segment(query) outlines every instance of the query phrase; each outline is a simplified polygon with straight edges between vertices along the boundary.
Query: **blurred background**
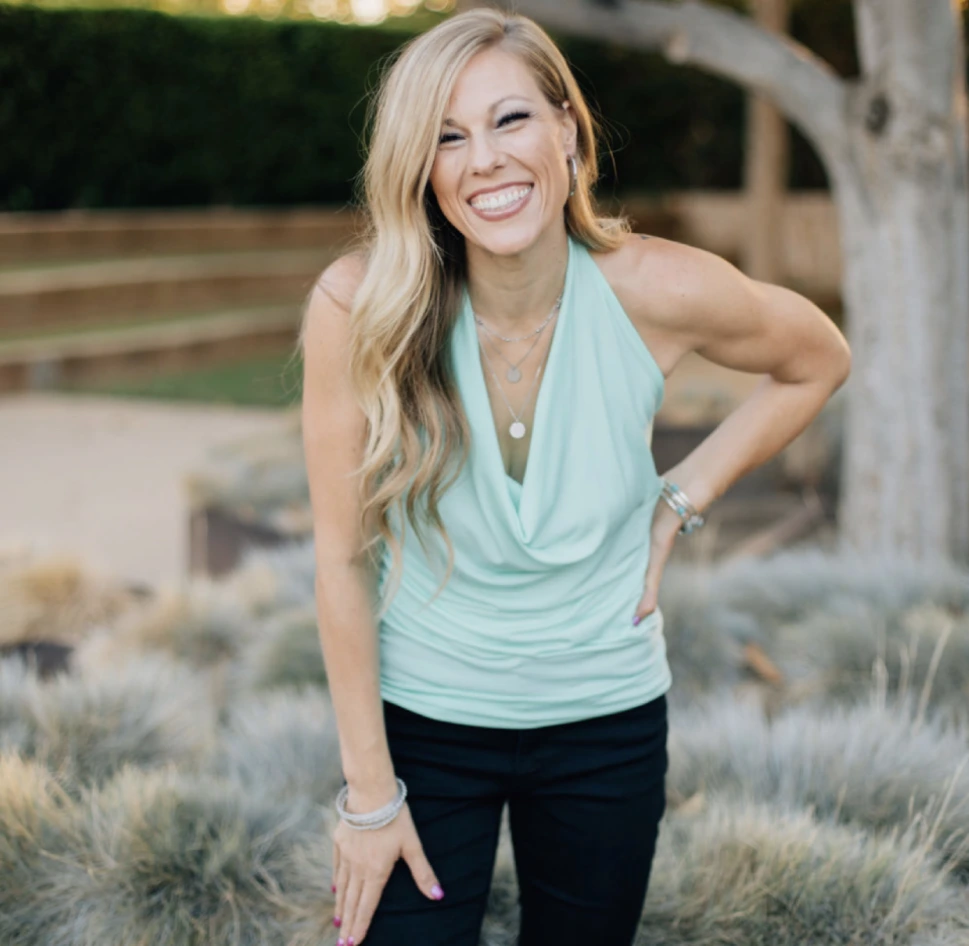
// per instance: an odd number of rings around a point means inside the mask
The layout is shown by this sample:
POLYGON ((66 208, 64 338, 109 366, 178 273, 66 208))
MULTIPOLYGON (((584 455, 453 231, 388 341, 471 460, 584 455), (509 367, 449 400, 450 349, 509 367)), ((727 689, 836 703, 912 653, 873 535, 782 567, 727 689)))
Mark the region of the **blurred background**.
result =
MULTIPOLYGON (((339 740, 319 639, 312 523, 301 441, 297 329, 311 285, 357 230, 366 98, 398 46, 456 11, 450 0, 166 0, 162 3, 0 3, 0 941, 2 945, 315 946, 336 941, 330 885, 334 795, 342 782, 339 740)), ((720 253, 750 276, 802 292, 853 339, 853 375, 798 438, 711 505, 704 528, 678 540, 658 592, 671 671, 668 797, 637 946, 964 946, 969 940, 969 304, 964 3, 944 0, 713 0, 704 4, 586 0, 581 30, 568 22, 581 0, 521 0, 522 12, 540 7, 604 128, 597 199, 604 211, 628 213, 638 230, 720 253), (611 17, 648 6, 653 16, 688 11, 665 50, 629 47, 611 17), (793 125, 763 94, 767 84, 800 119, 793 125), (697 49, 717 62, 708 72, 688 62, 697 49)), ((689 355, 669 377, 651 442, 660 473, 692 451, 760 380, 689 355)), ((517 877, 505 821, 480 946, 514 946, 518 925, 517 877)))
MULTIPOLYGON (((15 551, 31 547, 76 552, 134 582, 151 584, 229 565, 238 555, 225 543, 275 540, 266 523, 240 523, 241 510, 195 508, 189 481, 215 437, 270 432, 300 403, 300 365, 293 352, 306 291, 357 225, 355 180, 365 150, 365 101, 382 63, 406 39, 454 12, 452 0, 166 0, 137 4, 0 4, 0 425, 6 456, 0 475, 0 542, 15 551)), ((551 31, 561 45, 603 126, 602 176, 596 194, 604 210, 626 212, 639 230, 710 248, 759 278, 790 285, 842 323, 840 235, 823 165, 807 140, 769 105, 724 79, 613 43, 551 31)), ((713 513, 714 526, 688 552, 717 557, 747 538, 824 541, 832 521, 837 484, 834 435, 818 424, 789 451, 736 486, 713 513)), ((698 443, 758 380, 688 357, 670 379, 653 440, 661 471, 698 443)), ((858 75, 851 0, 775 0, 750 7, 739 0, 723 4, 807 45, 847 79, 858 75)))

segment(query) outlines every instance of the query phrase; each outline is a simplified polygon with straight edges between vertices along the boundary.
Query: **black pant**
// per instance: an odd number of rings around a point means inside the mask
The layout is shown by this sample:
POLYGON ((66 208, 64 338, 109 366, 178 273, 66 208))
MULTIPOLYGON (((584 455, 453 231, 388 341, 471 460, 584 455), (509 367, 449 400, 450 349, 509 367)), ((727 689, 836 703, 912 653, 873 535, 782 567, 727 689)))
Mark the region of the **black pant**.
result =
POLYGON ((408 785, 408 803, 427 856, 446 894, 442 901, 433 901, 420 892, 404 859, 398 860, 387 882, 365 938, 364 946, 478 946, 491 881, 504 803, 509 803, 509 820, 520 895, 521 927, 519 946, 587 946, 592 942, 628 946, 633 942, 646 895, 659 823, 664 813, 668 723, 666 696, 661 696, 632 709, 569 723, 519 730, 483 727, 437 721, 384 701, 386 728, 395 771, 408 785))

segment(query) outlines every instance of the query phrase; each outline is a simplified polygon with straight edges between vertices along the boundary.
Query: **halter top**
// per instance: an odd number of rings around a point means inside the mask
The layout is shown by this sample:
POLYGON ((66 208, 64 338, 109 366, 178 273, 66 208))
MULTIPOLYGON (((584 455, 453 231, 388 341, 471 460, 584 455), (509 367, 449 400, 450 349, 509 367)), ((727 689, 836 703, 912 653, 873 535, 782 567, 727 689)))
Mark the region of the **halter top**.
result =
MULTIPOLYGON (((505 472, 479 352, 477 333, 466 287, 449 343, 455 379, 471 430, 470 454, 459 476, 439 501, 439 511, 455 549, 454 570, 444 589, 430 605, 447 566, 444 542, 431 526, 425 528, 431 556, 425 554, 406 517, 391 516, 394 532, 403 542, 404 571, 398 590, 379 625, 380 691, 385 700, 435 719, 479 726, 522 729, 567 722, 628 709, 664 694, 672 684, 659 607, 634 627, 632 623, 649 563, 651 521, 662 488, 651 451, 653 420, 664 395, 664 375, 586 247, 570 235, 564 293, 537 393, 526 470, 521 484, 505 472)), ((378 587, 382 593, 390 569, 390 546, 384 547, 378 587)))

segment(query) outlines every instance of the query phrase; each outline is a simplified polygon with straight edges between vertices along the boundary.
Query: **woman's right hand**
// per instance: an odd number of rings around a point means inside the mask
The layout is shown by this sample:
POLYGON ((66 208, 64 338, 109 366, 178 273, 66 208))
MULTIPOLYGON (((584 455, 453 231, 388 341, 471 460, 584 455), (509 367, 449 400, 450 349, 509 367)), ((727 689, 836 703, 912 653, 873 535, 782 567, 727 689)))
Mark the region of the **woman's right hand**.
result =
MULTIPOLYGON (((363 941, 386 883, 398 859, 402 857, 408 865, 418 888, 430 899, 439 900, 444 896, 434 872, 426 857, 406 800, 394 820, 380 828, 364 830, 352 828, 341 819, 334 831, 333 864, 333 881, 336 887, 335 922, 339 920, 341 939, 349 946, 355 946, 363 941)), ((348 811, 357 810, 348 803, 348 811)))

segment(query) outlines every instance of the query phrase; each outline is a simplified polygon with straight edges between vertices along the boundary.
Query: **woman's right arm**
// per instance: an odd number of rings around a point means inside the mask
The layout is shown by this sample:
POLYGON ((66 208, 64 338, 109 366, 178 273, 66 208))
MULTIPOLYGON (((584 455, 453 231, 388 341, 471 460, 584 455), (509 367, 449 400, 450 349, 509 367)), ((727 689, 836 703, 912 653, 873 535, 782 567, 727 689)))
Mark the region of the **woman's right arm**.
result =
MULTIPOLYGON (((305 315, 302 432, 314 525, 316 606, 322 650, 338 731, 343 774, 348 784, 347 810, 353 813, 370 812, 393 800, 398 788, 385 730, 379 682, 379 641, 374 613, 376 602, 376 575, 361 552, 365 537, 361 534, 357 475, 352 473, 361 463, 366 440, 366 418, 353 396, 349 380, 349 308, 364 268, 359 258, 345 255, 329 266, 315 286, 305 315)), ((375 830, 355 830, 341 821, 334 832, 333 877, 336 888, 336 922, 355 945, 362 941, 384 886, 397 859, 404 857, 419 889, 432 900, 442 897, 435 873, 426 858, 406 802, 392 823, 375 830)))
POLYGON ((309 303, 306 318, 302 412, 302 430, 314 525, 317 615, 327 677, 339 731, 343 773, 349 786, 348 811, 368 811, 382 806, 394 798, 397 788, 383 724, 376 628, 373 613, 376 577, 359 554, 364 538, 359 529, 358 479, 349 473, 361 462, 366 433, 365 416, 351 394, 348 374, 349 306, 361 273, 357 259, 347 256, 335 261, 319 279, 309 303))

